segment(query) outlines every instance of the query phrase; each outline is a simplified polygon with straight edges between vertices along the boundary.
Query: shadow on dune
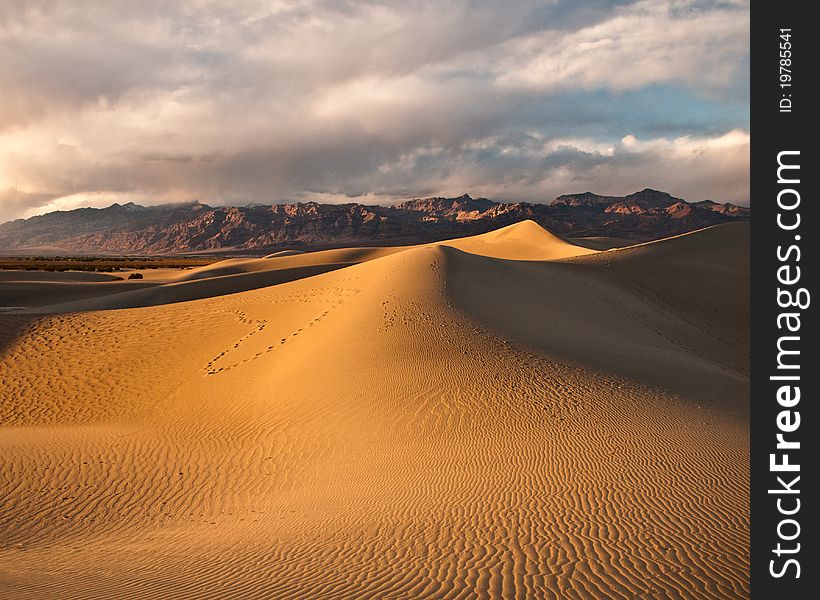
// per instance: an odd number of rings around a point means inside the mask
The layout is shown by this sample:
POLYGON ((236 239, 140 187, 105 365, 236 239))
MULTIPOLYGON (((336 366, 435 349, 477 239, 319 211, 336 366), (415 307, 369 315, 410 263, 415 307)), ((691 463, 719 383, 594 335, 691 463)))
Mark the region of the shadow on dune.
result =
POLYGON ((746 413, 748 400, 748 225, 732 224, 639 246, 554 262, 503 260, 468 253, 445 246, 447 291, 454 303, 472 318, 507 338, 519 341, 546 353, 672 391, 680 396, 746 413))
POLYGON ((108 296, 155 287, 161 284, 153 282, 123 282, 119 281, 101 282, 28 281, 0 281, 0 295, 3 307, 25 307, 31 309, 57 304, 87 300, 98 299, 108 296))
POLYGON ((17 341, 22 337, 30 326, 39 320, 43 318, 37 315, 0 313, 0 360, 3 360, 8 350, 14 346, 17 341))
POLYGON ((161 284, 130 291, 82 300, 55 304, 32 310, 32 312, 47 313, 81 312, 145 307, 182 302, 233 294, 293 281, 350 266, 351 263, 333 263, 235 274, 161 284))

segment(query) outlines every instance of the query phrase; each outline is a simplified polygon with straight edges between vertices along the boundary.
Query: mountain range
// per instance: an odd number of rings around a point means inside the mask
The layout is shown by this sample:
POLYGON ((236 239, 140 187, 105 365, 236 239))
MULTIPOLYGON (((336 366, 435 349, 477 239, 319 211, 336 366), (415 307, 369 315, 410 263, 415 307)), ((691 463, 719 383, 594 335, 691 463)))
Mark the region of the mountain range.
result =
POLYGON ((10 221, 0 225, 0 252, 16 254, 48 253, 77 254, 100 253, 154 255, 226 250, 262 251, 273 248, 314 248, 330 245, 374 245, 422 243, 487 232, 528 218, 553 232, 566 237, 615 237, 640 242, 678 234, 729 221, 749 219, 749 208, 709 201, 688 202, 661 191, 646 189, 626 196, 604 196, 589 192, 563 195, 546 204, 520 202, 506 203, 465 195, 452 198, 436 197, 410 200, 391 206, 349 204, 320 204, 315 202, 241 206, 210 206, 197 202, 148 206, 133 204, 114 204, 106 208, 83 208, 10 221))

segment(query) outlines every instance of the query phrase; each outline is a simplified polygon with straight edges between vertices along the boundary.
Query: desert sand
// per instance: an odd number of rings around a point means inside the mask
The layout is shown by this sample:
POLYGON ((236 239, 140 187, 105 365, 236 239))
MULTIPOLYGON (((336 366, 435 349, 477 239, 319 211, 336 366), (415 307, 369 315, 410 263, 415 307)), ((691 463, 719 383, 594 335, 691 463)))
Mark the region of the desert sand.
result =
POLYGON ((729 224, 647 244, 599 252, 571 244, 525 221, 489 234, 418 247, 338 250, 216 263, 162 282, 44 282, 72 286, 134 286, 98 294, 21 292, 13 303, 29 308, 0 314, 0 596, 7 598, 741 598, 748 597, 748 225, 729 224))

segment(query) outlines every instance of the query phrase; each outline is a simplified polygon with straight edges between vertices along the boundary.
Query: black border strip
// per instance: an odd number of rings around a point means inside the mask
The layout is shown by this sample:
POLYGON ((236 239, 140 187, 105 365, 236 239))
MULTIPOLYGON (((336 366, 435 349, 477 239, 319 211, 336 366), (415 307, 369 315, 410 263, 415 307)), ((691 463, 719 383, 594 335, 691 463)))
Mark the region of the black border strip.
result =
MULTIPOLYGON (((817 353, 814 307, 781 307, 778 300, 787 305, 788 296, 777 293, 784 290, 796 297, 802 287, 810 294, 816 290, 813 279, 819 269, 813 236, 815 228, 820 228, 816 212, 816 151, 809 141, 817 101, 809 93, 818 76, 812 59, 818 54, 808 8, 814 5, 793 0, 784 2, 758 2, 751 9, 751 187, 752 193, 751 260, 751 590, 754 600, 819 598, 817 548, 820 543, 816 523, 818 476, 815 467, 820 450, 816 441, 820 435, 818 419, 817 366, 811 361, 817 353), (800 331, 788 331, 783 313, 799 313, 800 331), (783 463, 786 452, 789 463, 801 466, 799 471, 772 470, 772 453, 776 463, 783 463), (778 368, 778 339, 782 349, 799 350, 799 354, 780 354, 780 364, 789 363, 793 368, 778 368), (777 448, 779 432, 787 442, 800 442, 800 448, 777 448), (782 164, 799 165, 800 169, 783 169, 778 183, 778 154, 782 164), (777 278, 791 281, 800 269, 800 280, 787 285, 777 278), (788 228, 795 224, 799 212, 800 224, 792 230, 779 227, 778 220, 788 228), (770 377, 799 376, 800 380, 774 379, 770 377), (797 385, 800 389, 800 402, 794 402, 797 385), (799 507, 793 515, 782 514, 799 507), (798 562, 786 565, 789 558, 798 562)), ((820 295, 810 300, 820 303, 820 295)))

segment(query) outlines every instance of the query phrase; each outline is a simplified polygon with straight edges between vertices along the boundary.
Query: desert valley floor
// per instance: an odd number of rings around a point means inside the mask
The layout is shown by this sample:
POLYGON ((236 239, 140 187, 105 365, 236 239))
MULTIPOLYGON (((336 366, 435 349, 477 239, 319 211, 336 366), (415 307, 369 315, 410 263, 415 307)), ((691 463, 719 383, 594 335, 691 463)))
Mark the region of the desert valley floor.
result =
POLYGON ((117 283, 102 275, 1 273, 0 305, 22 307, 0 313, 0 596, 4 598, 136 598, 430 599, 481 598, 748 598, 748 224, 731 223, 660 241, 600 252, 573 245, 526 221, 488 234, 416 247, 336 250, 227 261, 188 271, 117 283))

